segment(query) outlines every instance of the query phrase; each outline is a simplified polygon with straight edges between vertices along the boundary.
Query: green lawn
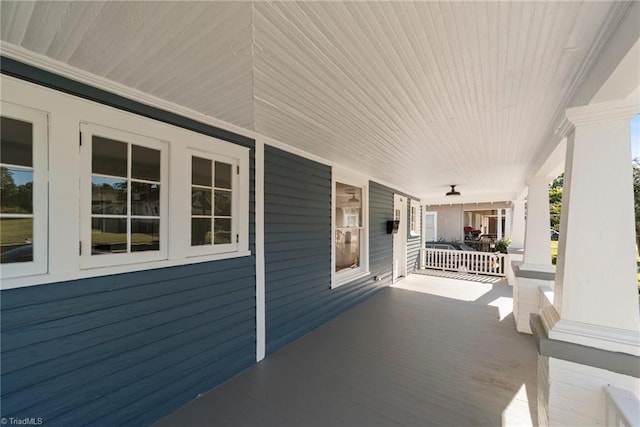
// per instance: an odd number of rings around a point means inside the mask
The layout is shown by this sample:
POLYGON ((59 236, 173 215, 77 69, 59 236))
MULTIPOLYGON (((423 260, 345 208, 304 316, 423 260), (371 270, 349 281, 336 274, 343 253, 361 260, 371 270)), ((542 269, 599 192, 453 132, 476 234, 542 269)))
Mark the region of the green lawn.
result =
POLYGON ((13 218, 9 219, 3 219, 0 225, 0 243, 2 246, 23 245, 32 241, 33 237, 33 219, 29 218, 20 218, 18 219, 13 218))

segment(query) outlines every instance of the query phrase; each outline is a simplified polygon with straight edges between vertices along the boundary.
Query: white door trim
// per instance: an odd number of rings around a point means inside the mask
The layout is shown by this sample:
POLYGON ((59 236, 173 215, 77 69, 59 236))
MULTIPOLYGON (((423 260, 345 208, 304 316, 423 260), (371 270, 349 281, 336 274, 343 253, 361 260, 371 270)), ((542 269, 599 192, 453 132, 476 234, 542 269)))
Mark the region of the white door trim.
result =
POLYGON ((401 278, 406 276, 407 272, 407 235, 408 231, 407 222, 407 199, 405 196, 394 194, 394 220, 399 220, 400 222, 398 232, 393 234, 393 256, 392 281, 394 282, 401 278))

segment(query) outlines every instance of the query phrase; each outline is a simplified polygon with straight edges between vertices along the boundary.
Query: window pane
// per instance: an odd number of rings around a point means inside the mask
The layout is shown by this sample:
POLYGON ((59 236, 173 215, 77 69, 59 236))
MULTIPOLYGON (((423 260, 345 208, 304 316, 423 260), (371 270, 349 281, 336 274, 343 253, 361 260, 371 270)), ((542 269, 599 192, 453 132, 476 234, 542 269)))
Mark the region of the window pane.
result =
POLYGON ((160 181, 160 152, 161 151, 135 145, 132 145, 132 169, 131 174, 132 178, 137 179, 155 181, 160 181))
POLYGON ((33 218, 4 218, 0 220, 0 263, 7 263, 28 262, 33 261, 33 218))
POLYGON ((231 243, 231 219, 221 218, 216 218, 214 221, 214 233, 215 237, 214 240, 214 244, 224 244, 231 243))
POLYGON ((160 220, 144 219, 133 219, 131 223, 131 252, 146 251, 152 251, 159 250, 160 246, 159 228, 160 224, 160 220))
POLYGON ((208 245, 211 244, 211 219, 207 218, 192 218, 191 223, 191 245, 194 246, 208 245))
POLYGON ((197 157, 192 157, 192 184, 197 185, 209 186, 210 188, 212 185, 212 161, 210 160, 197 157))
POLYGON ((33 166, 32 143, 33 125, 30 123, 2 116, 0 124, 0 163, 30 167, 33 166))
POLYGON ((231 189, 231 175, 232 165, 220 162, 215 162, 215 187, 220 188, 224 188, 231 189))
POLYGON ((127 251, 127 220, 118 218, 92 218, 92 255, 112 253, 123 253, 127 251))
POLYGON ((192 195, 191 199, 192 211, 192 215, 211 215, 211 190, 198 188, 192 188, 192 195))
POLYGON ((133 182, 131 184, 132 189, 131 198, 131 203, 132 215, 147 216, 159 216, 159 212, 160 204, 159 200, 160 194, 160 186, 157 184, 152 184, 133 182))
POLYGON ((101 174, 122 177, 127 177, 127 144, 122 142, 117 141, 97 136, 93 136, 92 141, 92 172, 96 174, 101 174))
POLYGON ((231 200, 232 194, 228 191, 223 191, 215 190, 215 216, 231 216, 231 200))
POLYGON ((336 221, 336 227, 360 227, 362 224, 362 188, 348 185, 340 183, 336 183, 336 213, 335 217, 336 221))
POLYGON ((92 176, 92 214, 124 215, 127 213, 127 180, 92 176))
POLYGON ((360 229, 343 229, 336 229, 336 266, 335 271, 338 272, 359 267, 360 263, 360 229))
POLYGON ((29 214, 33 213, 33 172, 30 170, 26 170, 3 167, 0 167, 0 212, 4 213, 25 214, 29 214))

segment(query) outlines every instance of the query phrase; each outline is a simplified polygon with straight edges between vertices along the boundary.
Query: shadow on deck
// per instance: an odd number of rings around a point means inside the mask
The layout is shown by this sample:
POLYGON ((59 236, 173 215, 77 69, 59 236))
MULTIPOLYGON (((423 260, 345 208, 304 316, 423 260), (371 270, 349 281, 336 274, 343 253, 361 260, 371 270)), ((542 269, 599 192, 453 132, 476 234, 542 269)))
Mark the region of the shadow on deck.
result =
POLYGON ((445 425, 466 426, 537 425, 536 388, 537 353, 532 338, 516 332, 511 311, 511 288, 502 281, 483 283, 414 274, 386 289, 270 356, 260 363, 186 405, 158 422, 156 426, 213 425, 220 426, 412 426, 445 425))

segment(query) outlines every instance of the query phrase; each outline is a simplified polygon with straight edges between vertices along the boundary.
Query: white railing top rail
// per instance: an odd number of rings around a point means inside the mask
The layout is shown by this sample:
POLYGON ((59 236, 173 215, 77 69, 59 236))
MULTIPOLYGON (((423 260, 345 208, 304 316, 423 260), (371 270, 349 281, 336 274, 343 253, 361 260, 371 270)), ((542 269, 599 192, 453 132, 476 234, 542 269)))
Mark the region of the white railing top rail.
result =
POLYGON ((640 426, 640 401, 636 395, 632 392, 607 385, 603 387, 606 398, 606 426, 619 427, 635 427, 640 426))
POLYGON ((474 251, 466 251, 447 249, 439 249, 425 248, 421 250, 421 267, 424 268, 473 273, 488 275, 506 276, 506 254, 474 251))

